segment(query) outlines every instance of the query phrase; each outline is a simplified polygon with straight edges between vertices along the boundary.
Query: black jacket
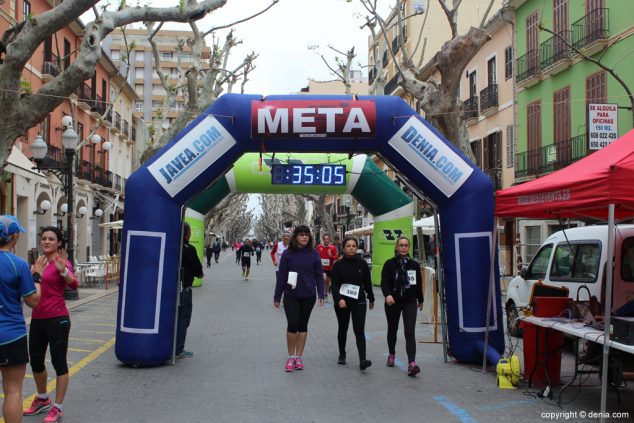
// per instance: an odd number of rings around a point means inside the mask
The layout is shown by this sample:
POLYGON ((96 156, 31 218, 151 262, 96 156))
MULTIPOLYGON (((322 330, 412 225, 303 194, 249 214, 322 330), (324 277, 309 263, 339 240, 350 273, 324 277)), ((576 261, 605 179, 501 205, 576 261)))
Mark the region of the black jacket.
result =
POLYGON ((401 293, 396 281, 397 277, 398 261, 398 257, 395 256, 384 263, 381 275, 381 288, 384 296, 392 295, 395 301, 410 302, 416 302, 423 303, 422 275, 420 265, 414 260, 410 258, 406 268, 408 270, 412 270, 416 271, 416 285, 411 286, 405 290, 405 294, 401 297, 401 293))
POLYGON ((181 267, 183 268, 183 279, 182 284, 183 288, 188 288, 192 287, 192 284, 195 277, 203 277, 203 272, 202 265, 200 261, 195 247, 187 242, 184 242, 183 246, 181 267))
POLYGON ((330 276, 331 280, 332 294, 335 305, 338 305, 340 299, 344 299, 347 305, 355 304, 366 301, 366 294, 370 303, 375 302, 371 281, 371 275, 368 265, 365 260, 358 258, 349 258, 345 257, 334 263, 330 276), (340 294, 340 289, 342 284, 347 284, 356 285, 360 287, 358 299, 351 298, 340 294))

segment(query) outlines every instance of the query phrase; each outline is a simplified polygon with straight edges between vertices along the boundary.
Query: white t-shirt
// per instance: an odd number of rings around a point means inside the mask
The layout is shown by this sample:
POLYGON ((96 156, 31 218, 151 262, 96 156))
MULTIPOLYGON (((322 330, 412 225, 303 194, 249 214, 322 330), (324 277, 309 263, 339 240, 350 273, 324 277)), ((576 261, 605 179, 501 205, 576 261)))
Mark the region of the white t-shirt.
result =
POLYGON ((281 257, 283 253, 288 247, 283 244, 283 241, 279 241, 277 244, 275 254, 275 259, 276 264, 275 266, 277 272, 279 269, 279 265, 281 257))

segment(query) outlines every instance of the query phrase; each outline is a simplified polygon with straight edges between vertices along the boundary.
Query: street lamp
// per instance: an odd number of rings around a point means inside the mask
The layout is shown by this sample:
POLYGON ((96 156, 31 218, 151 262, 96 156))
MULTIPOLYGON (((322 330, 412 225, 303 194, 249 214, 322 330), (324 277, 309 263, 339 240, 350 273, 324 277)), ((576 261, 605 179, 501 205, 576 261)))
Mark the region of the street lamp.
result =
MULTIPOLYGON (((68 260, 74 265, 74 247, 72 219, 74 213, 73 198, 73 160, 78 143, 79 137, 72 126, 72 118, 67 115, 62 118, 62 126, 64 130, 61 136, 67 162, 60 165, 44 162, 48 148, 39 133, 31 145, 32 154, 38 171, 48 170, 52 172, 61 182, 67 198, 66 209, 67 223, 67 227, 66 231, 68 260)), ((66 287, 65 294, 65 299, 74 300, 79 298, 78 293, 66 287)))

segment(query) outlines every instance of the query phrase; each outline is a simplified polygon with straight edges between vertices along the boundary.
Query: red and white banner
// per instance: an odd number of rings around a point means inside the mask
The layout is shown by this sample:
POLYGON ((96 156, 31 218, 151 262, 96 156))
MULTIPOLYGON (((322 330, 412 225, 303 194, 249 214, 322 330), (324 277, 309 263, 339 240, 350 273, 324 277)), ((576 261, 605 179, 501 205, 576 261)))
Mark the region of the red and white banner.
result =
POLYGON ((374 138, 376 131, 376 109, 375 102, 371 100, 275 100, 271 101, 253 101, 251 112, 251 138, 306 138, 310 137, 319 138, 374 138))

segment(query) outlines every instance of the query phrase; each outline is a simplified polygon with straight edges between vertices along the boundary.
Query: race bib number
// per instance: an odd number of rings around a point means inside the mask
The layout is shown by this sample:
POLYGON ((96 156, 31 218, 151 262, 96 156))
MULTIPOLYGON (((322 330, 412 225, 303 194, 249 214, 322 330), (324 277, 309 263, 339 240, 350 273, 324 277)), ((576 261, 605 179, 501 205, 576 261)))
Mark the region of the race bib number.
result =
POLYGON ((245 252, 244 254, 243 252, 243 257, 246 258, 250 258, 250 254, 249 252, 245 252))
POLYGON ((330 259, 324 259, 322 258, 321 260, 322 266, 327 267, 330 265, 330 259))
POLYGON ((409 285, 416 285, 416 271, 414 270, 408 270, 407 273, 408 281, 409 285))
POLYGON ((358 299, 360 287, 358 285, 346 284, 342 284, 342 285, 339 292, 340 294, 351 298, 358 299))

